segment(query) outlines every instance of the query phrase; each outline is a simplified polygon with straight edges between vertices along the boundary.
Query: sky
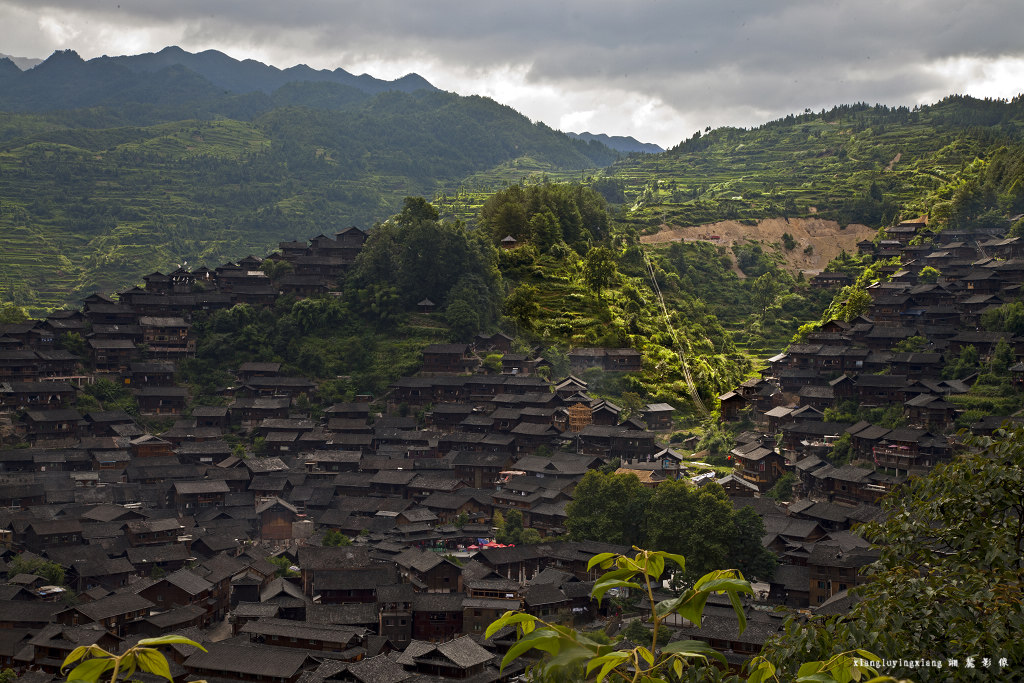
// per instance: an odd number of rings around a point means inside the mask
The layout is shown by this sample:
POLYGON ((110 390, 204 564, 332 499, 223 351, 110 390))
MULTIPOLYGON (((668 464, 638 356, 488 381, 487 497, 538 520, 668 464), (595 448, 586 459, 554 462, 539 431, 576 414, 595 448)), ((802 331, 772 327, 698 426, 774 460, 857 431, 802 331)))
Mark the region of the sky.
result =
POLYGON ((1024 3, 1020 0, 617 0, 519 0, 512 2, 449 0, 294 0, 290 2, 255 0, 0 0, 0 53, 43 58, 58 49, 74 49, 84 58, 153 52, 174 44, 193 53, 213 48, 238 59, 251 58, 283 68, 301 63, 392 80, 414 71, 443 90, 488 96, 558 130, 626 135, 668 148, 707 126, 753 126, 788 114, 857 102, 909 105, 932 103, 951 93, 1010 99, 1024 91, 1024 3))

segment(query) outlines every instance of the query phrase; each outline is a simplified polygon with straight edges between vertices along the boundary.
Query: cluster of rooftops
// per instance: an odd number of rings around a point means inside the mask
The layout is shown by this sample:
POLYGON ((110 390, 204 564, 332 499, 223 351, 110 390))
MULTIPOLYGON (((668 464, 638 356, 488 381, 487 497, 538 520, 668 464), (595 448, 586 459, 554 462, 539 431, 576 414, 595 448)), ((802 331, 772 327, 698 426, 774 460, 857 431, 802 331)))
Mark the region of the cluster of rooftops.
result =
MULTIPOLYGON (((41 560, 64 568, 63 587, 32 574, 11 575, 0 602, 0 662, 49 681, 71 648, 94 643, 115 650, 149 635, 178 631, 208 645, 209 654, 176 645, 171 658, 175 679, 308 681, 507 680, 521 671, 496 667, 512 633, 484 641, 485 627, 508 608, 585 624, 609 614, 588 596, 595 576, 585 565, 596 552, 628 550, 598 543, 561 541, 574 486, 590 470, 616 461, 650 488, 679 477, 704 486, 715 477, 665 440, 674 425, 675 407, 652 403, 626 420, 621 407, 590 395, 582 376, 590 367, 617 373, 640 371, 643 356, 635 349, 572 349, 569 376, 549 383, 543 357, 515 352, 504 334, 479 335, 472 344, 437 344, 424 349, 421 373, 394 382, 385 397, 332 405, 317 419, 297 407, 298 397, 316 395, 315 379, 282 375, 279 363, 249 362, 237 368, 226 406, 190 406, 188 388, 174 384, 175 364, 195 352, 192 315, 241 302, 268 306, 280 294, 252 258, 216 269, 154 275, 116 300, 93 294, 79 311, 55 312, 42 321, 0 327, 0 404, 12 433, 30 447, 0 450, 0 529, 4 564, 41 560), (81 386, 97 377, 113 378, 133 392, 143 416, 172 417, 173 426, 155 434, 121 410, 80 413, 72 407, 81 386), (494 547, 493 516, 514 511, 541 536, 541 544, 494 547), (262 454, 238 456, 234 436, 260 437, 262 454), (81 356, 61 349, 57 339, 71 331, 86 339, 81 356), (482 357, 501 353, 501 372, 484 371, 482 357), (331 547, 342 536, 354 545, 331 547)), ((725 421, 749 414, 758 428, 741 435, 731 453, 736 472, 718 480, 737 506, 753 505, 766 523, 764 542, 783 562, 758 599, 832 614, 850 608, 846 590, 862 580, 856 570, 875 555, 849 528, 880 515, 877 500, 894 485, 952 455, 955 444, 946 436, 957 413, 947 397, 967 391, 970 379, 942 380, 939 371, 947 357, 970 342, 985 356, 998 341, 976 330, 982 286, 988 306, 1011 300, 1021 281, 1007 259, 979 255, 961 276, 950 261, 935 285, 914 281, 928 254, 893 269, 889 282, 871 288, 872 309, 849 323, 833 321, 771 361, 764 373, 720 397, 725 421), (823 411, 847 399, 866 405, 904 405, 907 427, 824 422, 823 411), (797 500, 783 507, 762 496, 788 470, 798 475, 797 500), (858 464, 830 464, 832 445, 847 434, 858 464), (923 335, 931 345, 921 353, 894 353, 894 342, 923 335), (952 324, 945 308, 959 311, 952 324)), ((306 243, 282 243, 279 256, 328 290, 366 238, 350 230, 306 243)), ((780 628, 778 618, 751 609, 751 628, 740 635, 726 605, 711 605, 703 629, 683 630, 726 651, 737 664, 780 628)), ((295 280, 291 295, 322 294, 311 280, 295 280)), ((984 248, 1009 256, 1013 241, 984 248)))
MULTIPOLYGON (((506 334, 482 335, 471 344, 437 344, 424 349, 421 373, 395 382, 385 397, 332 405, 317 419, 297 408, 300 395, 316 396, 315 379, 283 375, 279 363, 253 362, 238 366, 225 406, 192 405, 188 387, 175 384, 176 364, 195 353, 194 315, 243 302, 259 307, 286 293, 263 275, 259 260, 250 258, 235 264, 146 276, 144 285, 112 298, 92 294, 80 310, 56 312, 39 321, 0 327, 0 404, 10 425, 4 436, 23 447, 0 449, 0 529, 4 564, 62 567, 63 584, 27 572, 12 576, 0 603, 3 662, 40 680, 59 678, 58 665, 75 646, 94 643, 115 651, 147 636, 177 631, 209 646, 209 654, 176 645, 171 657, 175 678, 216 680, 431 680, 439 677, 505 681, 521 670, 496 668, 511 634, 485 641, 481 633, 507 608, 585 622, 608 615, 588 596, 594 577, 585 564, 596 552, 629 550, 596 543, 546 542, 562 535, 573 487, 587 471, 618 458, 652 486, 667 477, 692 476, 679 454, 660 443, 673 424, 674 406, 651 403, 627 421, 620 406, 588 395, 588 384, 577 376, 592 367, 615 373, 641 370, 641 354, 633 349, 581 348, 570 351, 571 375, 553 383, 541 378, 544 358, 513 352, 506 334), (124 385, 138 402, 140 420, 120 410, 79 411, 74 407, 82 388, 99 377, 124 385), (540 545, 494 544, 493 516, 518 510, 525 526, 541 533, 540 545), (261 455, 237 452, 235 436, 261 439, 261 455), (501 372, 484 372, 480 358, 495 351, 503 356, 501 372), (62 335, 74 332, 84 339, 80 354, 63 349, 62 335), (296 568, 296 576, 280 577, 281 564, 296 568), (328 545, 342 536, 355 544, 339 548, 328 545), (404 417, 412 407, 422 418, 404 417)), ((319 237, 311 244, 282 246, 282 257, 312 267, 333 244, 319 237)), ((290 290, 299 297, 320 293, 290 290)))

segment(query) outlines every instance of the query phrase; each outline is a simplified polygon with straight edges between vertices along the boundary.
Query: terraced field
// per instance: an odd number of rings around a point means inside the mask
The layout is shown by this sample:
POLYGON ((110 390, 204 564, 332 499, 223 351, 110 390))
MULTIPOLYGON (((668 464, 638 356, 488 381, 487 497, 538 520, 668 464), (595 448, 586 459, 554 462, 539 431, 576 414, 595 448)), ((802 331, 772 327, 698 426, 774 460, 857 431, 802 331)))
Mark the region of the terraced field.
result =
POLYGON ((3 235, 3 247, 0 251, 0 299, 22 304, 31 304, 37 309, 60 306, 64 303, 66 296, 77 284, 82 272, 81 266, 75 266, 63 253, 67 245, 76 241, 75 235, 65 235, 55 237, 28 222, 23 213, 6 204, 0 211, 0 229, 3 235))

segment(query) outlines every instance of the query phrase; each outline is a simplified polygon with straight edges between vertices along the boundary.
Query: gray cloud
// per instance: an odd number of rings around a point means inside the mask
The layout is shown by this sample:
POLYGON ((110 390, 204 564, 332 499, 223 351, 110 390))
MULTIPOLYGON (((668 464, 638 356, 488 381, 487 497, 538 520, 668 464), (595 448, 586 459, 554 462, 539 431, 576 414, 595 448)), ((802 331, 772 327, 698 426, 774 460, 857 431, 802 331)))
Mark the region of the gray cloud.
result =
MULTIPOLYGON (((740 2, 656 1, 637 2, 524 0, 518 3, 469 3, 462 0, 347 2, 321 0, 299 3, 264 2, 257 0, 146 2, 0 0, 1 52, 45 57, 52 49, 71 47, 87 57, 159 49, 172 42, 192 51, 215 48, 236 56, 256 56, 283 67, 298 63, 324 67, 359 65, 410 65, 428 79, 458 92, 487 91, 530 116, 553 124, 577 111, 604 110, 609 134, 631 134, 669 144, 688 135, 694 125, 753 124, 794 111, 856 101, 914 104, 922 97, 969 89, 980 67, 995 61, 1024 65, 1024 41, 1019 40, 1024 4, 1014 0, 965 3, 961 0, 740 2), (639 127, 624 110, 626 101, 653 103, 662 118, 639 127), (497 73, 519 81, 503 85, 497 73), (954 62, 973 68, 949 69, 954 62)), ((1012 87, 1012 68, 1001 76, 1012 87)))

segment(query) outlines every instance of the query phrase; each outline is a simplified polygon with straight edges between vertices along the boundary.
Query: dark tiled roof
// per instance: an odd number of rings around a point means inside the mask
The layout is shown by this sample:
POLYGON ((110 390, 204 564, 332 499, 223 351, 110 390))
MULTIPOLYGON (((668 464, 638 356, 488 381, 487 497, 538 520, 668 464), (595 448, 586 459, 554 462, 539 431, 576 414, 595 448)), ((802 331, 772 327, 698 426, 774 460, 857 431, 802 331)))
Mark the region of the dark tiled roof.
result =
POLYGON ((484 664, 492 660, 495 656, 483 648, 468 636, 463 636, 447 642, 437 644, 413 640, 402 654, 396 660, 404 666, 415 666, 419 658, 429 657, 436 653, 449 660, 463 669, 467 669, 484 664))
POLYGON ((152 602, 138 595, 130 594, 121 594, 112 596, 78 606, 73 608, 93 620, 98 621, 130 612, 149 609, 154 606, 152 602))
POLYGON ((287 650, 267 647, 252 647, 219 643, 209 643, 207 652, 196 652, 185 661, 184 666, 191 672, 215 672, 219 671, 234 674, 246 674, 252 676, 262 676, 291 679, 307 661, 308 657, 305 651, 292 652, 287 650))

